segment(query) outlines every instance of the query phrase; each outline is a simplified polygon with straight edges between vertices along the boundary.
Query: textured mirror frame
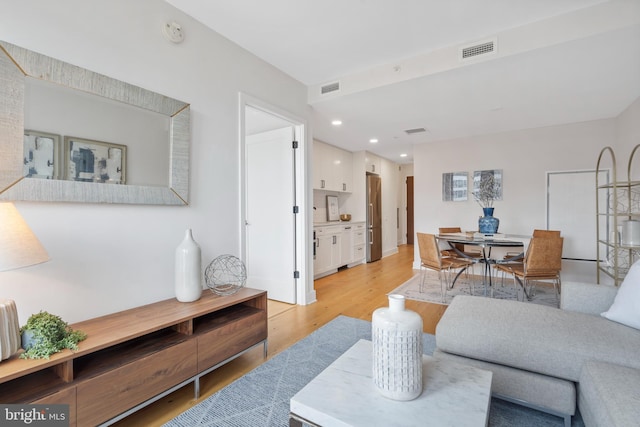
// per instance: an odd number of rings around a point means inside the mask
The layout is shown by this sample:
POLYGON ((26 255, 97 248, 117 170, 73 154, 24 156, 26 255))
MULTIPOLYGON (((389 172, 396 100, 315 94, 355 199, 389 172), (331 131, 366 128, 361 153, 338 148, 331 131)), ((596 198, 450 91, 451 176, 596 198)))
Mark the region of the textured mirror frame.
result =
POLYGON ((182 205, 188 204, 189 190, 190 105, 185 103, 91 71, 0 41, 0 199, 8 200, 62 202, 182 205), (23 157, 25 76, 47 81, 159 113, 170 117, 170 176, 169 187, 103 184, 60 180, 50 180, 24 177, 22 165, 23 157))

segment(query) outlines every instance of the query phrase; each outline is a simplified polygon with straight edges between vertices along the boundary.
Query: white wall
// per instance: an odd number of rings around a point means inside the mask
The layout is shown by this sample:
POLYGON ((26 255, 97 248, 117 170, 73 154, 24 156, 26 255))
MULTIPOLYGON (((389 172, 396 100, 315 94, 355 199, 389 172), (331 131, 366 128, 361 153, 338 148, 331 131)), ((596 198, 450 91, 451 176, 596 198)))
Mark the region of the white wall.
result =
MULTIPOLYGON (((595 169, 598 153, 604 146, 616 143, 616 119, 604 119, 595 121, 473 137, 417 146, 414 150, 415 204, 415 232, 437 232, 439 226, 453 226, 458 225, 467 230, 477 230, 477 221, 482 212, 471 195, 466 202, 443 202, 441 194, 442 172, 466 171, 472 174, 474 170, 493 169, 502 169, 504 179, 503 200, 495 202, 495 216, 500 219, 499 231, 516 234, 530 234, 534 228, 546 228, 546 172, 553 171, 595 169)), ((416 246, 415 266, 419 266, 416 246)))
MULTIPOLYGON (((640 145, 640 97, 616 118, 616 142, 614 147, 618 166, 618 178, 623 180, 627 179, 627 167, 630 155, 635 146, 640 145)), ((632 170, 632 179, 636 180, 640 179, 640 149, 634 154, 632 170)))
MULTIPOLYGON (((546 198, 545 176, 548 171, 582 170, 595 169, 598 155, 604 146, 611 146, 615 152, 619 179, 626 179, 627 162, 634 147, 640 143, 640 97, 616 118, 467 138, 417 146, 414 151, 415 201, 415 231, 436 232, 440 224, 459 225, 464 229, 475 230, 481 210, 471 197, 465 202, 442 202, 441 191, 442 173, 461 170, 473 171, 484 169, 503 169, 504 183, 503 200, 495 203, 495 216, 501 219, 499 231, 517 234, 528 234, 535 228, 545 228, 546 198)), ((582 279, 589 276, 595 281, 595 263, 577 263, 572 265, 563 266, 563 280, 582 279)), ((637 180, 640 175, 640 151, 634 157, 632 178, 637 180)), ((414 266, 419 266, 416 247, 414 266)))
POLYGON ((397 244, 398 222, 398 212, 397 193, 399 186, 399 173, 397 164, 382 157, 381 162, 382 197, 382 251, 383 257, 391 255, 398 252, 397 244))
POLYGON ((16 300, 21 323, 31 314, 43 310, 62 316, 69 323, 163 299, 173 297, 174 250, 183 238, 184 230, 190 227, 203 251, 203 268, 216 256, 226 253, 239 255, 240 219, 238 93, 243 92, 300 117, 307 117, 306 87, 218 35, 161 0, 119 0, 103 1, 65 0, 56 2, 28 0, 20 2, 1 0, 0 39, 186 102, 191 104, 192 129, 190 207, 43 203, 15 203, 49 253, 52 261, 33 267, 0 273, 0 296, 16 300), (185 42, 177 45, 166 42, 161 33, 161 25, 172 20, 180 22, 185 34, 185 42))

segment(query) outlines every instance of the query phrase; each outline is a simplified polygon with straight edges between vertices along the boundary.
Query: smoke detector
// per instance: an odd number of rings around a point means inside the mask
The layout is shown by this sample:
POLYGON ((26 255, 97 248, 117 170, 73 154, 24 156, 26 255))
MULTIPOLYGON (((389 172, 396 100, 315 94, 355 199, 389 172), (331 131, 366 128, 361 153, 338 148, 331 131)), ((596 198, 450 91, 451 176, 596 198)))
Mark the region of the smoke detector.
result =
POLYGON ((165 23, 162 29, 163 34, 165 38, 169 41, 173 43, 181 43, 184 39, 184 34, 180 25, 174 21, 175 22, 165 23))

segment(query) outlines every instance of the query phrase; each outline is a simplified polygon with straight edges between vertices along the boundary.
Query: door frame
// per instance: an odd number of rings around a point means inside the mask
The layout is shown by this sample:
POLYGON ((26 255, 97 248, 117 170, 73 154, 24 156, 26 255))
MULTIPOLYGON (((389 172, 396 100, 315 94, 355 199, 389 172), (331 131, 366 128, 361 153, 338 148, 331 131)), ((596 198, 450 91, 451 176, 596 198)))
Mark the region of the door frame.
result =
POLYGON ((247 193, 246 150, 245 132, 246 126, 245 111, 248 106, 277 117, 291 124, 294 129, 296 138, 298 142, 298 150, 295 179, 295 196, 299 212, 296 216, 296 240, 295 244, 296 262, 299 277, 296 281, 296 303, 300 305, 306 305, 316 301, 315 292, 313 288, 312 257, 308 242, 312 242, 311 211, 308 207, 313 202, 309 198, 311 182, 307 178, 307 171, 310 153, 309 146, 308 126, 306 120, 291 113, 269 104, 259 99, 240 92, 239 97, 238 125, 239 151, 239 170, 240 194, 239 238, 240 256, 242 260, 246 260, 246 232, 245 221, 247 217, 246 201, 247 193))
POLYGON ((414 175, 409 175, 405 177, 406 199, 405 211, 406 219, 406 225, 405 242, 408 244, 414 244, 414 179, 414 175))

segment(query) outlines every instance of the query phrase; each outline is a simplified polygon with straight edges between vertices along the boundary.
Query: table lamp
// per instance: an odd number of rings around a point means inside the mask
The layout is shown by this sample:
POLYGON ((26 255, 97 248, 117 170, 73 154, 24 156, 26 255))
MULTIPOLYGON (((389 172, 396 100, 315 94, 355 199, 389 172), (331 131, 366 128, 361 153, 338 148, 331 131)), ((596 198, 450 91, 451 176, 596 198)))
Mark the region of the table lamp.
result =
MULTIPOLYGON (((13 204, 9 202, 0 202, 0 272, 35 265, 49 260, 48 254, 19 213, 13 204)), ((21 343, 19 329, 19 323, 15 301, 8 299, 0 299, 0 360, 6 359, 19 350, 21 343)))

